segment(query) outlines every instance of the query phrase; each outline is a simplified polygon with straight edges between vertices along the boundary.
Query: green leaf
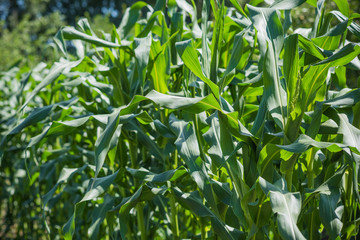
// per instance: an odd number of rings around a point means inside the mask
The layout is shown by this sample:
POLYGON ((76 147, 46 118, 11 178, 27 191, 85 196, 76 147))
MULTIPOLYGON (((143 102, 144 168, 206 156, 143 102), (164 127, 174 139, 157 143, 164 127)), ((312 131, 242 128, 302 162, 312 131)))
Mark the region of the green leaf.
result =
MULTIPOLYGON (((320 142, 316 141, 307 135, 301 134, 297 140, 293 143, 288 145, 278 145, 276 146, 287 151, 295 153, 301 153, 306 151, 309 146, 312 146, 318 148, 325 148, 332 152, 338 152, 344 149, 344 150, 350 147, 355 147, 351 145, 353 145, 357 144, 351 140, 353 140, 357 139, 358 135, 351 134, 350 139, 348 144, 344 144, 331 142, 320 142)), ((359 153, 359 151, 354 148, 350 148, 357 153, 359 153)))
POLYGON ((322 60, 325 58, 320 48, 307 38, 301 35, 298 35, 299 45, 299 47, 307 53, 308 53, 321 60, 322 60))
POLYGON ((207 207, 203 205, 202 200, 198 192, 197 191, 189 193, 184 193, 179 189, 174 187, 173 191, 175 194, 175 196, 179 202, 187 208, 191 210, 195 214, 200 217, 204 217, 213 215, 213 214, 207 207))
POLYGON ((63 236, 65 240, 72 240, 75 231, 75 227, 76 209, 76 205, 74 208, 74 211, 72 215, 68 221, 63 227, 62 230, 63 236))
POLYGON ((213 93, 218 100, 219 98, 219 90, 218 86, 205 76, 203 72, 202 71, 195 48, 193 46, 191 38, 190 40, 175 43, 176 47, 176 48, 179 55, 183 61, 186 66, 198 77, 208 85, 213 93))
POLYGON ((353 89, 355 90, 351 90, 345 94, 342 95, 335 98, 331 99, 321 102, 322 105, 329 105, 329 106, 342 108, 351 107, 353 106, 360 101, 360 89, 353 89))
POLYGON ((200 217, 205 217, 210 216, 211 218, 212 225, 214 229, 221 239, 246 239, 244 233, 227 225, 214 215, 210 209, 203 205, 201 198, 198 192, 184 193, 178 188, 174 188, 173 190, 175 194, 176 199, 180 202, 180 204, 189 209, 195 214, 200 217))
POLYGON ((300 71, 298 41, 298 34, 288 36, 285 40, 284 49, 284 58, 283 62, 284 76, 286 82, 287 98, 287 117, 288 121, 285 130, 285 134, 287 138, 291 141, 293 141, 297 138, 301 121, 301 107, 299 99, 301 90, 301 80, 300 71))
POLYGON ((262 148, 259 155, 259 159, 257 164, 257 168, 259 173, 261 177, 269 181, 271 181, 273 177, 273 167, 272 162, 275 160, 281 159, 282 161, 286 161, 293 155, 288 153, 276 145, 274 144, 269 143, 262 148))
POLYGON ((343 225, 342 221, 341 220, 344 206, 340 205, 341 206, 338 206, 338 202, 340 197, 340 194, 337 189, 336 191, 332 191, 329 195, 327 194, 320 194, 319 209, 319 213, 321 221, 325 228, 329 233, 331 239, 335 239, 340 235, 343 225))
POLYGON ((314 0, 307 0, 306 2, 311 5, 311 6, 316 7, 316 2, 318 1, 314 0))
POLYGON ((313 197, 317 194, 321 193, 324 194, 330 195, 331 193, 331 191, 333 191, 338 188, 338 187, 341 183, 341 180, 348 166, 344 165, 338 169, 332 176, 325 181, 318 187, 314 190, 307 193, 306 194, 305 196, 304 205, 313 197))
POLYGON ((58 31, 53 39, 57 46, 64 55, 64 56, 68 57, 67 52, 66 46, 63 35, 61 30, 59 31, 58 31))
POLYGON ((339 126, 338 130, 338 134, 342 134, 343 136, 343 141, 344 145, 356 148, 358 152, 359 150, 360 152, 360 130, 352 125, 347 115, 338 111, 330 109, 330 111, 328 111, 329 115, 330 116, 337 122, 339 126))
POLYGON ((133 130, 135 131, 137 135, 137 139, 141 145, 142 145, 147 148, 147 150, 157 158, 163 160, 165 159, 164 149, 163 149, 152 140, 148 135, 146 131, 145 131, 133 121, 131 121, 123 127, 128 130, 133 130))
POLYGON ((105 192, 114 181, 119 171, 119 170, 114 173, 110 175, 104 177, 98 178, 94 178, 91 184, 91 186, 80 201, 79 203, 86 202, 84 201, 94 200, 99 196, 105 192))
POLYGON ((74 174, 83 172, 84 169, 88 167, 88 165, 85 165, 80 168, 63 168, 61 172, 57 182, 53 188, 47 193, 43 196, 42 197, 42 203, 45 210, 45 207, 49 201, 53 196, 58 186, 63 183, 69 181, 69 179, 71 179, 74 174))
POLYGON ((205 0, 204 2, 203 0, 202 11, 202 20, 201 24, 202 32, 202 42, 201 40, 202 52, 201 59, 202 67, 205 76, 210 76, 210 70, 211 52, 209 47, 207 35, 209 31, 208 24, 208 20, 210 12, 210 0, 205 0))
POLYGON ((61 29, 61 30, 63 37, 68 40, 76 40, 74 39, 85 41, 100 47, 117 48, 123 47, 122 46, 116 43, 111 42, 98 38, 99 37, 89 35, 85 33, 79 31, 72 27, 65 27, 61 29))
POLYGON ((275 9, 270 9, 258 8, 247 5, 254 25, 258 32, 258 40, 263 63, 262 64, 265 95, 267 106, 277 125, 278 125, 283 129, 286 123, 286 93, 282 87, 280 81, 280 77, 278 63, 279 54, 282 48, 283 42, 283 29, 275 9))
POLYGON ((242 7, 239 3, 238 0, 230 0, 230 1, 239 12, 245 17, 247 17, 247 16, 242 7))
POLYGON ((326 79, 326 78, 330 63, 327 64, 323 66, 322 65, 316 66, 311 66, 305 74, 302 79, 301 89, 301 93, 300 97, 301 101, 301 106, 302 112, 305 112, 310 104, 312 104, 315 98, 318 91, 323 85, 326 79))
POLYGON ((127 232, 127 227, 129 223, 129 213, 132 208, 136 206, 136 204, 142 201, 149 201, 154 197, 157 195, 162 195, 167 191, 167 187, 166 186, 162 186, 161 188, 150 187, 147 185, 143 185, 132 195, 130 197, 126 197, 122 199, 121 203, 112 209, 112 211, 119 211, 120 217, 119 216, 120 224, 120 233, 123 239, 125 239, 125 236, 127 232))
POLYGON ((228 112, 230 113, 223 112, 219 114, 219 118, 223 118, 223 122, 231 133, 232 135, 245 141, 255 141, 255 138, 249 131, 239 120, 239 116, 238 112, 234 111, 235 112, 228 112))
POLYGON ((51 126, 49 130, 46 135, 46 136, 55 135, 55 136, 69 134, 76 130, 82 126, 88 121, 90 117, 85 117, 77 119, 68 121, 54 121, 51 126))
MULTIPOLYGON (((226 137, 226 141, 221 138, 221 130, 219 122, 219 118, 218 118, 216 113, 212 114, 207 120, 207 121, 211 127, 209 129, 203 136, 209 146, 208 152, 210 156, 218 167, 222 166, 226 166, 225 161, 226 158, 232 153, 233 149, 233 143, 230 134, 230 139, 227 135, 226 137), (226 154, 224 153, 221 144, 226 145, 226 149, 223 149, 228 152, 226 154), (232 147, 232 150, 228 151, 227 150, 231 149, 232 147)), ((236 169, 236 167, 233 168, 236 169)))
POLYGON ((167 85, 167 78, 168 78, 166 70, 166 64, 165 55, 162 51, 162 46, 160 45, 160 41, 153 41, 151 46, 150 53, 150 58, 149 67, 151 70, 150 74, 152 78, 154 89, 158 92, 163 93, 167 93, 168 90, 167 85))
MULTIPOLYGON (((148 35, 150 35, 149 34, 151 30, 155 31, 154 28, 155 21, 157 20, 162 23, 164 23, 164 19, 165 17, 163 12, 161 11, 155 11, 148 20, 148 21, 146 25, 140 34, 138 34, 137 38, 142 38, 148 35)), ((166 24, 164 25, 162 25, 162 32, 161 36, 167 29, 167 28, 166 24)), ((158 3, 165 2, 163 1, 158 1, 158 3)))
POLYGON ((100 227, 104 220, 108 211, 110 211, 114 204, 114 198, 108 195, 107 194, 104 198, 104 202, 99 206, 94 209, 92 216, 92 221, 90 226, 88 230, 88 234, 90 237, 90 239, 98 239, 98 236, 100 227))
POLYGON ((217 71, 218 73, 219 55, 220 51, 219 47, 223 37, 225 11, 224 0, 215 13, 214 11, 215 22, 212 39, 211 46, 211 56, 210 69, 210 73, 209 77, 212 81, 213 82, 217 84, 218 80, 217 71))
MULTIPOLYGON (((69 107, 77 102, 77 98, 74 98, 67 101, 58 103, 40 108, 36 108, 35 110, 31 112, 27 118, 23 120, 17 125, 10 130, 9 131, 3 138, 0 143, 0 166, 7 142, 8 141, 15 135, 19 133, 24 129, 29 126, 36 124, 49 117, 50 113, 55 109, 60 107, 60 108, 64 109, 69 107)), ((42 139, 45 136, 45 132, 41 137, 36 140, 36 143, 42 139)))
POLYGON ((152 39, 151 35, 150 34, 146 37, 142 38, 135 38, 134 41, 135 63, 135 67, 132 72, 131 83, 131 91, 132 95, 137 94, 139 87, 142 93, 143 91, 143 86, 145 82, 147 66, 149 61, 150 50, 152 39))
MULTIPOLYGON (((360 26, 355 22, 351 22, 350 26, 348 26, 348 28, 353 34, 359 38, 360 38, 360 26)), ((350 19, 340 12, 338 11, 331 11, 330 13, 334 15, 340 22, 343 22, 348 20, 352 20, 350 17, 350 19)))
POLYGON ((94 31, 92 30, 89 22, 87 18, 80 18, 77 22, 77 26, 85 33, 92 36, 95 35, 94 31))
POLYGON ((110 143, 113 136, 118 126, 119 120, 119 116, 120 112, 118 111, 114 111, 109 117, 109 119, 107 125, 105 129, 100 135, 97 139, 95 143, 95 166, 96 164, 95 178, 98 175, 103 165, 108 152, 110 149, 110 143))
POLYGON ((220 89, 221 93, 225 87, 232 81, 234 74, 235 76, 235 71, 234 71, 237 66, 238 65, 244 50, 243 37, 244 37, 245 31, 243 31, 235 35, 234 40, 234 45, 232 51, 231 58, 222 78, 219 83, 220 89))
POLYGON ((162 94, 153 90, 144 97, 148 98, 157 104, 163 107, 171 109, 183 109, 195 113, 203 112, 209 109, 215 109, 220 110, 220 106, 213 95, 209 95, 205 97, 199 97, 191 98, 175 96, 162 94))
POLYGON ((283 66, 284 70, 284 77, 286 81, 286 87, 288 99, 288 115, 295 109, 295 105, 299 94, 300 81, 299 76, 300 67, 299 69, 299 62, 298 39, 298 35, 290 35, 285 39, 284 50, 284 62, 283 66))
POLYGON ((282 129, 284 129, 286 125, 287 114, 286 109, 287 101, 286 92, 280 82, 279 70, 277 64, 277 60, 273 49, 268 48, 265 55, 264 65, 263 69, 264 93, 266 99, 268 110, 278 126, 282 129))
POLYGON ((326 59, 323 60, 313 65, 315 66, 329 63, 328 64, 327 66, 331 67, 338 66, 342 66, 347 64, 360 54, 360 46, 354 43, 350 43, 326 59))
POLYGON ((47 75, 41 82, 41 83, 36 86, 32 91, 30 95, 26 97, 26 101, 24 103, 20 108, 19 111, 23 110, 28 103, 45 87, 55 81, 64 71, 68 71, 73 68, 79 65, 83 60, 84 59, 81 59, 77 61, 66 61, 55 63, 47 75))
POLYGON ((342 35, 347 29, 348 21, 346 21, 340 23, 333 28, 328 31, 323 35, 315 38, 313 38, 310 40, 316 44, 316 45, 325 50, 329 50, 333 51, 337 49, 338 49, 342 35))
POLYGON ((199 175, 193 178, 199 186, 202 191, 205 184, 206 176, 201 169, 202 163, 196 160, 200 155, 199 145, 196 137, 193 125, 191 123, 181 120, 176 119, 175 115, 170 115, 170 126, 172 130, 176 133, 177 137, 175 144, 182 158, 185 162, 191 173, 195 172, 199 175))
POLYGON ((290 10, 294 8, 299 6, 305 2, 307 1, 305 0, 277 0, 272 3, 270 7, 271 8, 282 10, 290 10))
POLYGON ((280 234, 283 239, 295 239, 293 240, 301 239, 305 239, 297 226, 297 222, 301 209, 301 196, 299 192, 292 193, 285 190, 286 186, 282 184, 281 188, 268 182, 260 177, 259 179, 259 183, 265 193, 265 194, 269 194, 270 198, 271 205, 273 213, 277 213, 277 217, 276 217, 280 234))
POLYGON ((334 1, 338 7, 341 13, 343 14, 347 17, 349 17, 350 16, 349 11, 350 7, 349 9, 349 4, 347 0, 334 0, 334 1))
POLYGON ((101 178, 92 179, 92 184, 88 186, 88 190, 83 197, 79 202, 75 204, 74 209, 74 211, 72 215, 65 225, 63 227, 62 232, 66 240, 71 239, 74 234, 75 230, 75 225, 76 217, 83 209, 85 207, 84 202, 91 200, 95 200, 95 199, 106 191, 113 182, 118 174, 119 170, 118 171, 111 175, 106 176, 101 178))
POLYGON ((135 25, 140 15, 140 10, 144 7, 148 5, 148 4, 142 1, 138 1, 131 5, 132 6, 126 9, 121 21, 121 22, 118 28, 119 34, 121 38, 127 38, 130 32, 130 31, 135 25))
POLYGON ((312 37, 315 37, 319 35, 319 30, 320 32, 321 28, 324 18, 324 6, 325 0, 321 0, 317 1, 315 13, 315 19, 311 34, 312 37))
POLYGON ((147 182, 162 183, 160 182, 174 181, 181 177, 186 173, 186 169, 184 167, 180 167, 180 168, 173 170, 166 171, 158 174, 151 172, 148 170, 144 168, 137 169, 127 168, 126 169, 129 173, 138 179, 143 180, 147 182))
MULTIPOLYGON (((351 107, 355 105, 356 103, 360 101, 360 89, 356 89, 336 98, 321 102, 318 102, 315 106, 315 110, 309 127, 307 130, 306 134, 311 137, 314 138, 318 132, 320 127, 322 113, 326 110, 327 110, 329 106, 342 108, 351 107)), ((332 116, 339 120, 336 114, 333 113, 332 116)), ((340 123, 338 120, 338 124, 341 124, 340 123)))
POLYGON ((273 49, 274 55, 277 59, 282 48, 283 42, 284 41, 283 34, 283 29, 279 18, 276 12, 276 9, 266 8, 260 8, 254 7, 250 5, 247 5, 252 21, 254 26, 258 32, 258 38, 261 56, 264 57, 268 47, 273 49))
POLYGON ((177 118, 170 114, 170 119, 169 123, 171 128, 178 137, 175 142, 175 145, 181 157, 185 162, 190 172, 192 178, 203 193, 205 198, 212 208, 218 215, 218 210, 216 204, 212 191, 213 191, 211 187, 208 183, 209 181, 209 177, 205 169, 203 161, 200 157, 201 153, 199 146, 198 140, 195 131, 194 126, 192 122, 188 122, 181 120, 175 119, 177 118))
POLYGON ((295 239, 293 240, 301 239, 305 239, 305 238, 300 231, 296 224, 299 215, 301 210, 301 196, 299 192, 295 193, 288 193, 284 194, 280 192, 276 191, 270 191, 270 200, 272 209, 274 213, 277 213, 277 221, 279 229, 280 234, 283 239, 295 239))

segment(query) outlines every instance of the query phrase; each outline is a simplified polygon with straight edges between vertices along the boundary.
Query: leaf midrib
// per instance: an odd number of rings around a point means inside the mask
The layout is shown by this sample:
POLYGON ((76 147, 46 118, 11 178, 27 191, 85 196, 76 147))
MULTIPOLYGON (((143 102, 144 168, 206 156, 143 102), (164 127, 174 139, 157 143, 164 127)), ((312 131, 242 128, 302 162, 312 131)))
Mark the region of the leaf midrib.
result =
POLYGON ((286 204, 284 204, 289 218, 290 218, 291 221, 289 222, 291 223, 290 226, 293 238, 293 239, 297 239, 296 238, 295 230, 293 225, 295 224, 296 226, 296 223, 294 223, 290 213, 290 209, 289 208, 285 197, 282 193, 281 196, 283 199, 285 203, 286 204))
MULTIPOLYGON (((278 101, 280 105, 280 110, 282 117, 281 121, 282 121, 283 126, 285 129, 285 116, 283 110, 283 106, 282 101, 280 96, 281 96, 280 90, 281 84, 280 86, 279 81, 278 66, 277 61, 276 52, 274 40, 273 40, 271 32, 270 33, 269 29, 266 24, 266 31, 269 36, 271 36, 270 40, 272 45, 272 49, 274 52, 275 69, 276 77, 275 82, 274 80, 275 86, 275 90, 277 94, 275 94, 278 101)), ((265 20, 267 20, 263 12, 261 10, 261 15, 265 21, 266 23, 267 21, 265 20)))

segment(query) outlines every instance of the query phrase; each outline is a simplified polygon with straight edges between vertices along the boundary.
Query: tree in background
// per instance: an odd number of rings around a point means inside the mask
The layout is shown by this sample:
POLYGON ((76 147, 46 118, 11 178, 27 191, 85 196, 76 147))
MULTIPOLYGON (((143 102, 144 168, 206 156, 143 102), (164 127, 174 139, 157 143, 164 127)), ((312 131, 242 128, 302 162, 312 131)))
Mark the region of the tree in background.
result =
MULTIPOLYGON (((0 1, 0 51, 2 56, 0 59, 0 70, 5 70, 14 65, 27 65, 31 68, 42 61, 47 62, 53 62, 58 56, 53 44, 52 38, 60 28, 68 23, 75 22, 79 16, 86 16, 96 30, 100 27, 104 30, 111 29, 110 15, 102 14, 100 6, 107 1, 99 1, 95 4, 96 8, 89 7, 87 12, 82 8, 78 9, 77 7, 82 1, 70 1, 64 0, 60 1, 44 0, 26 0, 20 1, 10 0, 0 1)), ((90 0, 85 4, 91 4, 90 0)))
POLYGON ((5 28, 3 23, 0 27, 0 52, 2 52, 2 58, 0 58, 0 69, 5 69, 17 63, 28 64, 31 68, 41 61, 47 61, 55 58, 55 53, 49 44, 49 40, 64 23, 62 16, 57 12, 34 19, 30 14, 26 14, 18 24, 11 30, 5 28))
POLYGON ((0 51, 3 55, 0 59, 0 69, 4 70, 15 64, 27 65, 31 68, 41 61, 48 61, 54 59, 55 53, 49 44, 49 39, 56 33, 59 28, 65 24, 64 17, 58 12, 46 12, 46 7, 47 1, 37 0, 27 0, 23 1, 5 1, 1 3, 3 11, 1 12, 0 37, 0 51))

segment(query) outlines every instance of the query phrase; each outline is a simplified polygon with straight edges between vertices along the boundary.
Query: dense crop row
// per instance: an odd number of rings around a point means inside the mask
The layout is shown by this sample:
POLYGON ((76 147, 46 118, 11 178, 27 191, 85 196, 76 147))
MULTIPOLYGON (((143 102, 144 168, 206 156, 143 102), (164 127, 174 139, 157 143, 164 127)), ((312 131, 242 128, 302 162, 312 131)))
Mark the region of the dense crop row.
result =
POLYGON ((339 10, 325 11, 325 0, 309 0, 305 2, 316 12, 312 29, 292 29, 291 10, 303 4, 306 0, 253 1, 243 8, 236 0, 230 0, 230 6, 225 6, 224 1, 203 0, 201 12, 184 0, 159 0, 154 7, 139 1, 126 10, 120 26, 97 37, 86 20, 81 18, 77 27, 63 27, 54 38, 64 57, 50 67, 40 64, 30 72, 15 68, 0 74, 1 190, 1 236, 39 238, 46 235, 52 238, 81 239, 302 239, 348 239, 358 234, 359 226, 360 90, 348 88, 346 74, 353 70, 360 70, 360 44, 347 41, 349 33, 359 40, 360 26, 353 20, 360 17, 357 13, 351 14, 346 0, 334 1, 339 10))

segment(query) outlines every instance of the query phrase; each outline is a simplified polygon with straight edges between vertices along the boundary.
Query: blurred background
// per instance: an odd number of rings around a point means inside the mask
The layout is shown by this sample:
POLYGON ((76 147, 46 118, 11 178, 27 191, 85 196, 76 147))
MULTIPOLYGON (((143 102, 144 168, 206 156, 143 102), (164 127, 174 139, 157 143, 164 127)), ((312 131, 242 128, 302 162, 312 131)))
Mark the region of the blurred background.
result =
MULTIPOLYGON (((113 23, 117 27, 126 8, 137 0, 0 0, 0 71, 6 70, 13 66, 17 65, 20 67, 28 66, 30 69, 42 61, 46 63, 54 62, 58 57, 53 43, 52 38, 62 26, 70 25, 75 26, 77 21, 80 17, 86 17, 97 34, 101 34, 101 31, 107 32, 111 31, 113 23)), ((314 20, 315 9, 306 3, 292 11, 292 15, 294 27, 311 27, 314 20)), ((360 5, 359 0, 349 0, 350 8, 354 12, 360 13, 360 5)), ((335 1, 331 0, 327 0, 325 5, 329 10, 336 9, 335 1)), ((202 0, 193 0, 197 6, 198 16, 201 16, 201 10, 202 0)), ((253 0, 238 0, 244 5, 249 2, 260 2, 253 0)), ((157 0, 143 0, 154 6, 157 0)), ((225 0, 226 6, 231 6, 230 0, 225 0)))
MULTIPOLYGON (((85 16, 89 21, 94 29, 100 29, 105 32, 111 31, 113 23, 116 27, 120 23, 122 15, 126 8, 137 1, 129 0, 30 0, 0 0, 0 71, 5 70, 14 65, 18 64, 22 65, 26 64, 31 68, 41 61, 48 62, 52 62, 56 57, 53 49, 52 38, 62 26, 70 25, 74 26, 79 18, 85 16)), ((152 4, 157 1, 145 1, 152 4)))

